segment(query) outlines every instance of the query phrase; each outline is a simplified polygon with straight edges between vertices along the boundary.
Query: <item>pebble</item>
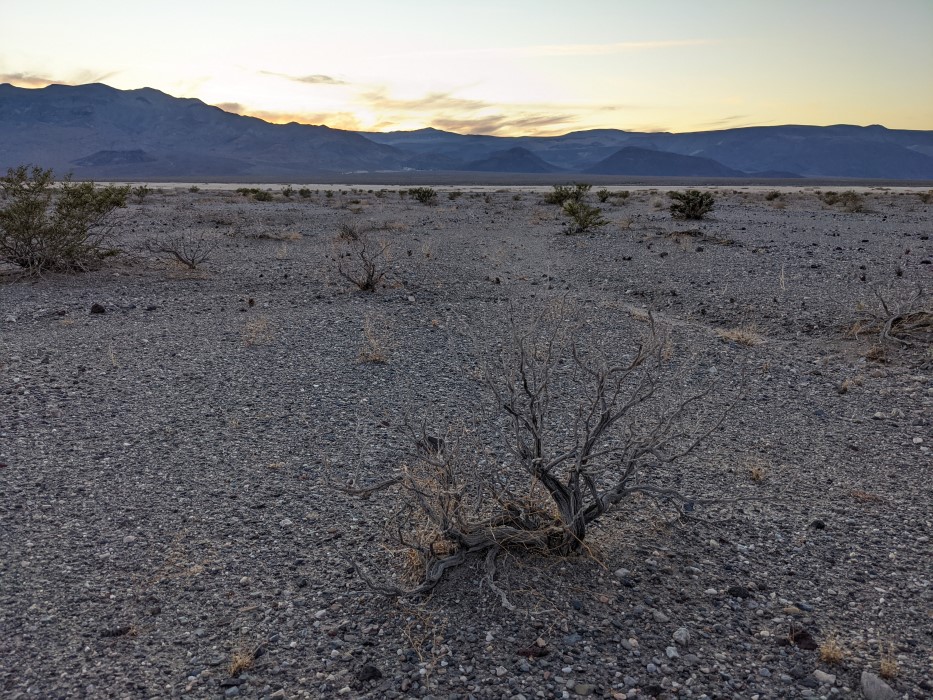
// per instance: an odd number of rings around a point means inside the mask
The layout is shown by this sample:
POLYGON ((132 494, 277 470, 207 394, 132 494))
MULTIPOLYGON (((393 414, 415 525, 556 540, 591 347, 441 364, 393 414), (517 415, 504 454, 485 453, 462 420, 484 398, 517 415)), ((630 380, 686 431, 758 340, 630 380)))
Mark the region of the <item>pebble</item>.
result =
POLYGON ((817 668, 813 673, 814 678, 821 683, 830 685, 834 684, 836 680, 836 676, 832 674, 827 673, 817 668))
POLYGON ((618 579, 625 579, 631 577, 631 571, 626 568, 619 568, 614 572, 614 576, 618 579))
POLYGON ((287 527, 292 525, 293 523, 294 522, 290 519, 286 518, 282 520, 281 520, 279 524, 283 527, 287 527))
POLYGON ((136 541, 136 537, 132 535, 128 535, 123 538, 123 542, 124 544, 128 544, 132 543, 136 541))
POLYGON ((690 641, 690 637, 689 630, 685 627, 680 627, 673 633, 672 637, 676 644, 683 646, 687 646, 690 641))
POLYGON ((680 657, 679 653, 676 648, 677 647, 672 646, 668 646, 665 650, 666 656, 670 659, 674 659, 680 657))
POLYGON ((240 695, 240 691, 238 686, 232 686, 225 691, 224 695, 229 698, 230 697, 235 697, 240 695))
POLYGON ((901 696, 896 692, 884 681, 873 673, 867 671, 863 671, 861 677, 861 689, 865 700, 897 700, 901 696))

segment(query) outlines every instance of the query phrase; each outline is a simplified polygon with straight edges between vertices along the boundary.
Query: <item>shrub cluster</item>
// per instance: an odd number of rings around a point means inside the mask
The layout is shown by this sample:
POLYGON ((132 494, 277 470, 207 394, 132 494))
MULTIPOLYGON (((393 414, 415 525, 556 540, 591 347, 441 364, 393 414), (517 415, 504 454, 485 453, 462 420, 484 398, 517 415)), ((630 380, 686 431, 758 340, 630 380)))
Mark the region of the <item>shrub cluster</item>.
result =
POLYGON ((19 166, 8 170, 7 175, 0 179, 0 189, 6 204, 0 210, 0 259, 36 274, 46 271, 83 271, 110 252, 104 247, 112 231, 106 220, 115 209, 125 206, 131 187, 108 186, 98 189, 93 182, 73 182, 67 176, 56 189, 52 170, 44 170, 38 167, 19 166))
POLYGON ((696 220, 701 219, 713 209, 715 199, 711 193, 694 190, 688 190, 683 192, 668 192, 669 196, 673 201, 669 208, 673 218, 696 220))

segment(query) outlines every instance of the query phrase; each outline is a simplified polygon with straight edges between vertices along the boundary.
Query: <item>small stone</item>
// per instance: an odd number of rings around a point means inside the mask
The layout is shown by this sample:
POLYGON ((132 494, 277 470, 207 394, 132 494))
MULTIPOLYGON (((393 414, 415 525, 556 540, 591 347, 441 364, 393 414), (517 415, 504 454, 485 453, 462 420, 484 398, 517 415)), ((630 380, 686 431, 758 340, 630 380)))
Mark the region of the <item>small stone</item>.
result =
POLYGON ((502 666, 498 666, 496 669, 496 673, 497 677, 501 677, 505 676, 508 672, 506 668, 502 666))
POLYGON ((671 619, 667 615, 662 612, 658 610, 654 610, 652 614, 655 621, 659 623, 666 623, 671 619))
POLYGON ((897 700, 901 696, 896 692, 885 682, 873 673, 867 671, 863 671, 861 677, 861 689, 865 700, 897 700))
POLYGON ((371 664, 368 664, 361 667, 357 673, 357 677, 360 681, 365 682, 380 679, 383 675, 379 669, 371 664))
POLYGON ((317 611, 314 615, 315 619, 320 620, 324 618, 327 614, 327 610, 323 609, 317 611))
POLYGON ((240 695, 240 691, 238 686, 234 686, 227 688, 224 694, 228 698, 232 697, 236 697, 240 695))
POLYGON ((714 588, 708 588, 703 592, 707 595, 715 595, 719 592, 714 588))
POLYGON ((626 568, 618 568, 614 573, 615 577, 620 580, 632 577, 631 576, 631 571, 626 568))
POLYGON ((827 673, 817 668, 812 674, 815 679, 821 683, 830 685, 835 684, 836 676, 832 674, 827 673))
POLYGON ((248 576, 244 576, 240 579, 239 583, 242 585, 247 585, 251 582, 248 576))
POLYGON ((679 653, 676 648, 677 647, 672 646, 668 646, 665 650, 666 656, 670 659, 674 659, 680 657, 679 653))
POLYGON ((748 588, 741 586, 733 586, 726 590, 730 596, 737 598, 746 599, 750 596, 750 592, 748 588))
POLYGON ((282 520, 281 520, 279 524, 283 527, 288 527, 292 525, 293 523, 291 519, 286 518, 282 520))
POLYGON ((342 696, 349 695, 352 691, 350 687, 349 686, 345 686, 338 691, 338 695, 342 696))
POLYGON ((128 544, 132 543, 136 541, 136 537, 132 535, 128 535, 123 538, 123 542, 124 544, 128 544))
POLYGON ((585 684, 579 683, 575 685, 574 689, 577 695, 583 697, 588 696, 593 693, 595 687, 591 684, 585 684))
POLYGON ((681 627, 676 630, 672 635, 673 639, 678 645, 682 646, 686 646, 689 644, 690 638, 689 630, 685 627, 681 627))
POLYGON ((919 437, 914 437, 912 440, 913 444, 918 445, 923 443, 924 442, 923 438, 919 437))
POLYGON ((791 605, 783 608, 782 611, 784 614, 796 616, 801 615, 803 611, 799 607, 791 605))
POLYGON ((90 314, 102 314, 106 312, 106 308, 101 304, 94 302, 90 308, 90 314))

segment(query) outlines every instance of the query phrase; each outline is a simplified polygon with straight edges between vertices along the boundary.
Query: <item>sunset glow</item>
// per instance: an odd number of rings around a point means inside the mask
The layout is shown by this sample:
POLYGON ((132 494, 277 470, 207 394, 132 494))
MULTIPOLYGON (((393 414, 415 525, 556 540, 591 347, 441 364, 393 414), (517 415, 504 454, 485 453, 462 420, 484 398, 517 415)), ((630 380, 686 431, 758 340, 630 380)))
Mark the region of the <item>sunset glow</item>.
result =
POLYGON ((235 1, 221 3, 169 1, 136 5, 106 0, 78 3, 50 0, 42 4, 6 3, 0 28, 0 81, 26 87, 101 82, 122 89, 153 87, 178 97, 193 97, 231 111, 281 123, 290 121, 378 131, 431 127, 464 133, 548 135, 589 128, 686 131, 791 123, 884 125, 892 128, 933 129, 933 41, 933 3, 926 0, 751 3, 737 0, 644 2, 593 0, 572 6, 565 2, 378 2, 332 3, 273 1, 260 4, 235 1))

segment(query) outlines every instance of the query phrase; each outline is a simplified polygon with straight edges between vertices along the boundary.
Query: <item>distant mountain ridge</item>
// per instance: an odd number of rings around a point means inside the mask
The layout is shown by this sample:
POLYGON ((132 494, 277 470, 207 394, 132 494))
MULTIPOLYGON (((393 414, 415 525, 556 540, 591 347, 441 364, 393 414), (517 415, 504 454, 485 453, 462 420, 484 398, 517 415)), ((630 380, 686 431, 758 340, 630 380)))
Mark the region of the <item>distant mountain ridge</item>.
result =
POLYGON ((896 130, 878 126, 793 126, 753 127, 689 133, 641 133, 610 129, 579 131, 553 137, 504 137, 450 133, 431 128, 402 132, 354 132, 294 123, 280 125, 226 112, 195 99, 173 97, 152 88, 122 91, 100 84, 24 89, 0 83, 0 169, 30 162, 83 178, 120 180, 184 179, 297 180, 305 176, 422 171, 512 173, 599 174, 623 177, 694 177, 698 178, 787 177, 933 180, 933 131, 896 130))

